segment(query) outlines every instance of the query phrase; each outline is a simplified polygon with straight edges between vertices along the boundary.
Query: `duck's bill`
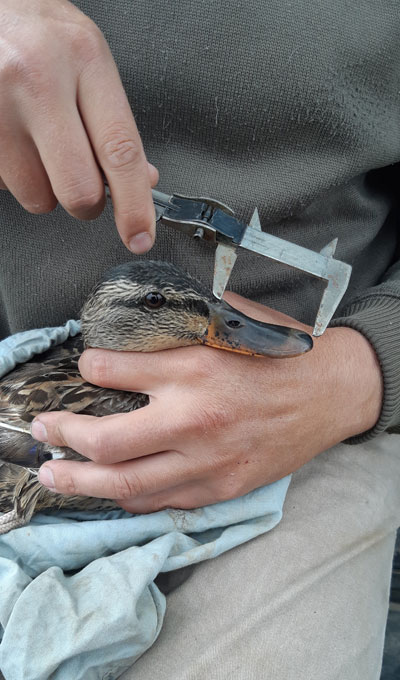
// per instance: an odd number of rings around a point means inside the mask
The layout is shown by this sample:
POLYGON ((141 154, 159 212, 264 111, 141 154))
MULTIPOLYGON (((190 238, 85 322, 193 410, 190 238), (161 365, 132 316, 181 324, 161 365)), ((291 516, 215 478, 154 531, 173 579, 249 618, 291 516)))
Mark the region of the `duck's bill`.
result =
POLYGON ((210 306, 210 321, 206 333, 198 340, 203 344, 243 354, 257 356, 264 356, 278 358, 298 356, 311 350, 313 346, 313 341, 310 335, 297 329, 261 322, 246 316, 223 301, 210 306))

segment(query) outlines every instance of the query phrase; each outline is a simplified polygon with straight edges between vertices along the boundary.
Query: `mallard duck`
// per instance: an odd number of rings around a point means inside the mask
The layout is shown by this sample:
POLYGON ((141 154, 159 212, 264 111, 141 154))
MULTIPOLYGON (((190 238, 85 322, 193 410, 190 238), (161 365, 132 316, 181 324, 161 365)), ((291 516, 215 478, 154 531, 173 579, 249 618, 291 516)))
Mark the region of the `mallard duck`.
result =
POLYGON ((0 534, 27 523, 38 510, 66 508, 94 510, 118 507, 112 500, 54 494, 38 483, 37 471, 42 463, 52 457, 85 459, 74 451, 37 442, 31 437, 29 422, 42 411, 66 409, 84 414, 100 416, 142 408, 148 403, 147 395, 102 388, 85 382, 78 371, 78 358, 85 347, 93 347, 124 351, 155 351, 200 343, 232 351, 259 356, 280 357, 295 356, 309 351, 312 346, 312 338, 302 331, 255 321, 213 297, 200 282, 168 262, 133 261, 114 268, 103 277, 86 300, 81 313, 81 335, 71 339, 13 370, 0 383, 0 512, 7 513, 0 518, 0 534))

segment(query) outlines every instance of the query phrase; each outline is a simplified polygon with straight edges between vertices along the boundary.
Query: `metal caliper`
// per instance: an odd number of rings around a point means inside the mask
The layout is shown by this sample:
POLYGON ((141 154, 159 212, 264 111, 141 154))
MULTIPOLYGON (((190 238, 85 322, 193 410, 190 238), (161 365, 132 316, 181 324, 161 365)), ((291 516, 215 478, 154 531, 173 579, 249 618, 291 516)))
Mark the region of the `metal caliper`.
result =
POLYGON ((305 272, 326 282, 326 285, 317 314, 313 331, 314 336, 322 335, 330 321, 348 286, 352 269, 350 265, 333 258, 337 243, 337 238, 328 243, 320 252, 316 252, 262 231, 257 209, 255 209, 249 225, 238 220, 231 209, 219 201, 210 198, 185 196, 178 194, 168 195, 156 190, 152 191, 157 221, 170 226, 190 236, 216 244, 216 248, 213 285, 213 294, 220 300, 228 283, 240 247, 305 272))

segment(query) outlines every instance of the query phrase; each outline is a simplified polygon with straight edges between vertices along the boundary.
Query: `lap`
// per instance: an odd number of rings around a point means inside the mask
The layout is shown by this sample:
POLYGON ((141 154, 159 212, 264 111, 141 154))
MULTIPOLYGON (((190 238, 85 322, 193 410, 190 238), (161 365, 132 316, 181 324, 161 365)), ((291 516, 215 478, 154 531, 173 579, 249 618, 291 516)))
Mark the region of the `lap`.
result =
POLYGON ((355 446, 340 445, 322 454, 295 473, 286 499, 283 520, 274 530, 213 560, 198 565, 189 580, 167 597, 167 611, 163 628, 157 641, 121 679, 215 680, 271 677, 275 680, 379 680, 395 533, 400 521, 400 436, 383 435, 373 441, 355 446))

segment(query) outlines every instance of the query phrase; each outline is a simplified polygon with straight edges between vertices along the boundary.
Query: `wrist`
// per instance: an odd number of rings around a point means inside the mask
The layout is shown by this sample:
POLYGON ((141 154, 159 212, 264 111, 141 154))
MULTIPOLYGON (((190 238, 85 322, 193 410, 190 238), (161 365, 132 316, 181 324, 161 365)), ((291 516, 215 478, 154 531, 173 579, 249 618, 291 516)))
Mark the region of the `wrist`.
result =
POLYGON ((328 370, 332 388, 333 412, 333 419, 336 420, 337 431, 341 432, 341 441, 368 431, 374 427, 379 418, 381 412, 383 399, 383 376, 377 356, 371 344, 360 332, 348 327, 339 327, 326 330, 326 342, 324 350, 325 364, 328 370))

